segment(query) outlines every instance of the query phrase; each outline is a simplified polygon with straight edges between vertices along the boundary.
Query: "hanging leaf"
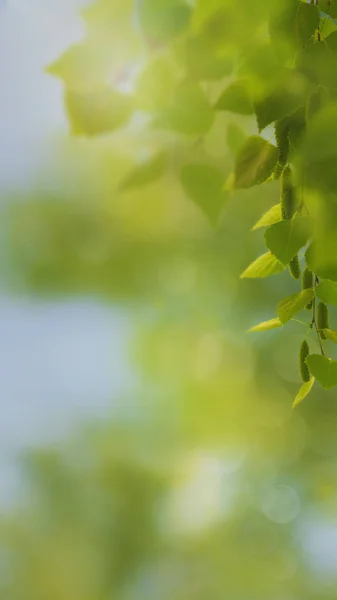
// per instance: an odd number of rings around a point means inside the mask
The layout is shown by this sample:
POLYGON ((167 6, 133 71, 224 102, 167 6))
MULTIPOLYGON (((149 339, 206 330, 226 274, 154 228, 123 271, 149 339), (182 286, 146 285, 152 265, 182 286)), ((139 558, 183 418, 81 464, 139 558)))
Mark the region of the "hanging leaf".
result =
POLYGON ((201 135, 206 133, 210 128, 214 119, 214 112, 207 96, 200 86, 194 83, 185 82, 177 88, 172 105, 161 113, 161 114, 155 122, 155 126, 188 135, 201 135))
POLYGON ((254 113, 254 109, 252 101, 245 82, 240 80, 238 81, 234 81, 220 96, 215 106, 215 110, 227 111, 243 115, 250 115, 254 113))
POLYGON ((300 73, 292 71, 287 71, 284 75, 281 81, 277 83, 274 89, 261 98, 255 101, 254 105, 258 126, 260 132, 267 126, 276 121, 290 117, 300 106, 305 105, 308 92, 308 84, 306 79, 300 73))
POLYGON ((244 143, 247 137, 245 131, 236 123, 232 121, 229 124, 227 130, 226 140, 228 147, 234 156, 240 148, 244 143))
POLYGON ((337 282, 333 281, 326 280, 323 281, 317 286, 316 291, 317 296, 323 301, 328 304, 337 305, 337 282))
MULTIPOLYGON (((308 266, 318 277, 336 282, 337 280, 337 240, 334 232, 317 240, 310 245, 306 252, 305 258, 308 266)), ((320 289, 327 291, 327 285, 320 289)), ((331 287, 330 292, 331 294, 332 288, 331 287)))
POLYGON ((213 224, 217 222, 228 195, 223 191, 224 181, 224 174, 217 168, 204 164, 192 164, 184 166, 181 171, 180 176, 181 182, 186 194, 199 206, 213 224))
POLYGON ((137 15, 140 26, 143 32, 149 41, 156 42, 166 42, 182 33, 188 26, 191 15, 191 9, 186 3, 181 0, 143 0, 137 3, 137 15))
POLYGON ((281 205, 280 203, 275 205, 265 213, 253 227, 252 229, 253 231, 258 229, 261 228, 270 226, 282 220, 281 209, 281 205))
POLYGON ((308 290, 303 290, 299 293, 287 297, 279 302, 277 309, 277 312, 280 320, 283 324, 287 323, 290 319, 303 309, 305 308, 305 306, 311 302, 315 295, 315 291, 312 289, 306 289, 308 290))
POLYGON ((315 378, 311 377, 309 381, 302 384, 302 385, 292 405, 293 409, 295 408, 307 397, 311 390, 315 382, 315 378))
POLYGON ((335 343, 337 343, 337 331, 333 330, 331 330, 328 328, 324 328, 323 331, 324 336, 329 339, 335 343))
POLYGON ((319 0, 318 5, 319 5, 319 9, 331 17, 336 18, 337 18, 337 1, 335 0, 319 0))
POLYGON ((283 325, 279 318, 275 318, 268 321, 261 322, 261 323, 253 327, 248 330, 250 332, 261 332, 271 330, 277 328, 284 326, 283 325))
MULTIPOLYGON (((298 158, 298 162, 304 174, 306 184, 325 193, 330 192, 334 193, 337 188, 337 171, 336 167, 337 161, 337 104, 333 103, 328 105, 317 113, 308 125, 307 129, 307 133, 301 147, 301 153, 298 158)), ((337 54, 336 52, 334 63, 334 68, 336 72, 336 87, 337 85, 337 54)))
POLYGON ((272 175, 278 159, 278 152, 277 148, 259 136, 253 136, 248 138, 238 152, 235 161, 235 189, 248 188, 263 183, 269 179, 272 175))
POLYGON ((317 354, 312 354, 307 358, 307 362, 310 372, 315 379, 321 384, 324 389, 329 389, 333 387, 337 386, 337 361, 331 359, 321 355, 317 354))
POLYGON ((241 275, 241 279, 246 278, 264 278, 274 274, 278 274, 285 269, 285 266, 281 263, 269 252, 261 256, 251 263, 247 268, 241 275))
POLYGON ((130 117, 133 109, 132 100, 127 96, 111 89, 106 88, 93 92, 83 92, 67 90, 65 96, 66 107, 72 126, 72 132, 77 135, 81 135, 94 136, 114 131, 120 127, 126 124, 130 117))
POLYGON ((272 39, 276 41, 280 38, 283 42, 287 41, 291 47, 301 47, 313 42, 315 32, 319 25, 320 16, 318 7, 311 3, 305 3, 300 0, 283 0, 281 10, 277 5, 277 9, 270 22, 270 32, 272 39))
POLYGON ((265 233, 265 242, 270 251, 285 265, 287 265, 307 242, 310 235, 310 224, 308 219, 299 217, 293 219, 285 220, 275 224, 268 228, 265 233))

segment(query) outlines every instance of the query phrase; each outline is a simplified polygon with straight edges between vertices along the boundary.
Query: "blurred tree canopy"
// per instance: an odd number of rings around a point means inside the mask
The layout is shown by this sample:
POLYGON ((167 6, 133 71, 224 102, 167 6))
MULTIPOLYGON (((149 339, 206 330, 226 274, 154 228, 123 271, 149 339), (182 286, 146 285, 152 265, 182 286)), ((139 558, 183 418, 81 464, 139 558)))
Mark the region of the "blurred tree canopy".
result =
MULTIPOLYGON (((314 354, 305 339, 300 348, 300 368, 303 384, 295 400, 295 406, 310 392, 316 379, 326 390, 337 385, 337 363, 323 343, 328 339, 336 343, 337 333, 329 322, 328 304, 337 304, 335 165, 337 151, 335 147, 336 97, 337 87, 335 54, 337 47, 336 7, 334 0, 307 3, 300 0, 241 2, 239 19, 236 2, 230 0, 198 1, 190 4, 184 0, 148 0, 120 3, 109 0, 101 0, 83 10, 85 33, 82 41, 70 48, 46 70, 63 81, 65 106, 73 135, 81 140, 87 163, 97 180, 95 204, 89 199, 71 205, 66 223, 60 200, 48 203, 46 210, 53 225, 51 234, 39 232, 43 209, 38 201, 28 208, 30 216, 20 215, 19 230, 14 232, 15 255, 33 286, 83 289, 90 282, 97 290, 115 294, 146 293, 160 261, 183 246, 185 252, 195 254, 208 225, 201 224, 201 213, 216 230, 207 241, 223 243, 224 229, 243 216, 238 204, 242 192, 265 183, 263 195, 276 198, 254 229, 265 229, 264 242, 266 251, 242 271, 241 278, 266 278, 288 268, 295 281, 304 278, 294 294, 279 299, 273 318, 253 327, 254 332, 283 327, 307 307, 312 314, 302 318, 304 338, 313 331, 314 354), (37 229, 32 248, 27 249, 22 227, 37 229), (90 151, 103 153, 105 166, 90 166, 90 151), (230 217, 228 204, 237 201, 236 217, 230 217), (114 283, 101 272, 107 268, 115 274, 114 283)), ((230 261, 238 253, 229 242, 230 261)))
POLYGON ((42 182, 30 198, 11 197, 4 212, 7 277, 14 291, 48 295, 90 294, 124 308, 135 327, 130 352, 138 378, 134 398, 121 398, 124 418, 84 433, 60 450, 41 451, 24 459, 24 471, 31 487, 27 501, 1 522, 5 576, 1 584, 5 598, 16 600, 136 599, 200 600, 217 598, 278 600, 305 597, 314 600, 336 599, 336 573, 320 571, 308 542, 311 524, 336 518, 336 439, 337 411, 333 393, 313 384, 315 379, 326 389, 337 384, 337 362, 332 358, 337 337, 333 308, 328 321, 327 305, 337 305, 336 201, 337 113, 337 1, 259 0, 138 0, 100 0, 83 10, 85 33, 82 42, 71 47, 46 70, 61 79, 72 136, 60 145, 53 172, 53 184, 42 182), (312 388, 312 396, 294 413, 291 404, 301 402, 312 388))

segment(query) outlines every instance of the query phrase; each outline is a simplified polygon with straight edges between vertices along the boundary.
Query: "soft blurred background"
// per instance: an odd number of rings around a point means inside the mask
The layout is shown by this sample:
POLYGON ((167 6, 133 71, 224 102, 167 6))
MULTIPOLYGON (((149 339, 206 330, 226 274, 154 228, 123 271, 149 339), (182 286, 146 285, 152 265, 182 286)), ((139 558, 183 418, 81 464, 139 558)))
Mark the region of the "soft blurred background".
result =
MULTIPOLYGON (((260 281, 240 280, 240 273, 263 249, 263 233, 249 231, 261 214, 278 201, 278 183, 228 196, 219 224, 214 228, 168 172, 149 184, 119 192, 118 185, 134 164, 165 146, 171 150, 169 161, 210 156, 229 177, 238 138, 254 128, 250 118, 221 113, 203 141, 149 129, 147 113, 154 104, 165 104, 175 72, 164 50, 158 60, 156 40, 141 40, 136 10, 129 1, 100 0, 80 17, 81 0, 2 0, 0 7, 0 183, 1 187, 0 408, 0 597, 6 600, 153 600, 281 600, 337 598, 337 412, 334 392, 315 390, 296 412, 290 407, 299 387, 297 353, 304 326, 293 322, 288 330, 247 336, 246 330, 259 321, 274 317, 277 299, 297 288, 287 273, 260 281), (64 106, 62 82, 45 71, 49 64, 74 91, 87 81, 109 73, 111 83, 127 97, 135 91, 140 110, 129 125, 109 136, 71 137, 64 106), (87 35, 89 55, 76 51, 62 63, 60 56, 87 35), (138 78, 144 65, 157 62, 146 78, 138 78)), ((190 43, 191 68, 208 70, 190 43)))

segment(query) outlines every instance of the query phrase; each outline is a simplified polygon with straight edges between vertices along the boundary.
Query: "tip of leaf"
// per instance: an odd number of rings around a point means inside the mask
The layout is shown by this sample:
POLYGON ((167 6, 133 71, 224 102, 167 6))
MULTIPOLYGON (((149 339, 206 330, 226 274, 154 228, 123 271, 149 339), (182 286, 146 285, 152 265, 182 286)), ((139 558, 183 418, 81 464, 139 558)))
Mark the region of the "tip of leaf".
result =
POLYGON ((261 332, 270 330, 275 329, 281 327, 283 325, 279 318, 275 318, 261 323, 257 324, 259 325, 254 326, 247 331, 247 333, 257 332, 261 332))
POLYGON ((308 382, 303 383, 292 405, 292 409, 294 410, 307 396, 310 392, 315 382, 315 378, 312 376, 308 382))
POLYGON ((58 68, 59 62, 60 61, 55 61, 49 64, 44 67, 44 72, 47 74, 55 76, 59 76, 58 68))

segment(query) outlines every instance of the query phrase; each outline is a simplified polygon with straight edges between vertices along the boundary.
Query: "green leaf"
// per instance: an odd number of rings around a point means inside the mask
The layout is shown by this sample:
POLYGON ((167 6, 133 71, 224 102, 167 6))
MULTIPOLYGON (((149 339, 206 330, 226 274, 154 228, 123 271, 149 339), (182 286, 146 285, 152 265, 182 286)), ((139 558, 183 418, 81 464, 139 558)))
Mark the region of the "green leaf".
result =
POLYGON ((328 329, 329 328, 324 328, 323 330, 323 334, 329 339, 335 343, 337 343, 337 331, 328 329))
POLYGON ((312 289, 307 289, 301 291, 301 292, 290 296, 280 301, 277 308, 277 312, 280 320, 283 324, 287 323, 290 319, 304 308, 311 302, 315 295, 315 291, 312 289))
POLYGON ((270 30, 271 38, 276 42, 279 38, 283 42, 287 41, 291 46, 296 47, 304 46, 313 41, 314 34, 319 25, 320 16, 319 11, 317 6, 296 0, 282 0, 282 3, 276 4, 277 10, 270 23, 270 30))
POLYGON ((119 191, 124 191, 145 186, 151 183, 162 176, 165 170, 166 162, 166 155, 164 152, 160 152, 145 163, 133 169, 121 182, 119 186, 119 191))
POLYGON ((250 115, 254 113, 254 107, 246 85, 244 81, 240 80, 238 81, 234 81, 220 96, 215 106, 215 110, 227 111, 243 115, 250 115))
POLYGON ((232 121, 228 125, 227 131, 226 140, 228 147, 234 156, 240 148, 244 143, 247 136, 244 130, 236 123, 232 121))
POLYGON ((271 330, 277 328, 284 326, 283 325, 279 318, 275 318, 270 320, 262 322, 259 324, 249 329, 249 332, 261 332, 271 330))
POLYGON ((198 84, 187 82, 183 82, 177 89, 172 105, 167 109, 163 111, 156 121, 155 125, 162 128, 171 130, 188 135, 201 135, 206 133, 210 128, 214 119, 214 113, 210 103, 206 94, 198 84))
POLYGON ((133 109, 132 100, 127 96, 111 89, 106 88, 93 92, 83 92, 67 90, 65 96, 65 100, 67 112, 72 125, 72 132, 76 135, 81 135, 94 136, 113 131, 126 124, 130 117, 133 109))
POLYGON ((337 18, 337 1, 335 0, 319 0, 318 5, 319 3, 319 9, 327 14, 332 17, 337 18))
POLYGON ((316 295, 323 301, 328 304, 337 305, 337 282, 334 281, 324 280, 317 286, 316 291, 316 295))
POLYGON ((250 136, 245 142, 238 152, 235 161, 235 189, 248 188, 263 183, 269 179, 272 175, 278 159, 278 152, 277 148, 259 136, 250 136))
POLYGON ((313 354, 307 357, 307 362, 310 372, 315 379, 321 384, 324 389, 329 389, 333 387, 337 386, 337 362, 331 359, 321 355, 317 354, 313 354))
POLYGON ((337 54, 337 32, 335 31, 322 41, 309 46, 301 51, 298 55, 296 63, 297 70, 303 74, 308 80, 316 85, 321 84, 331 90, 335 90, 337 83, 337 75, 335 66, 337 54))
POLYGON ((241 274, 240 278, 264 278, 274 274, 278 274, 285 269, 285 266, 281 263, 269 252, 268 252, 258 258, 249 265, 245 271, 241 274))
POLYGON ((267 229, 265 233, 265 240, 267 248, 286 266, 308 241, 310 233, 310 228, 308 219, 299 217, 298 218, 290 219, 276 223, 267 229))
POLYGON ((259 130, 260 131, 273 122, 287 117, 296 111, 301 105, 306 103, 308 85, 302 74, 292 72, 288 72, 280 83, 278 83, 274 90, 259 100, 255 102, 255 109, 259 130))
POLYGON ((185 165, 180 174, 181 182, 185 192, 201 209, 208 217, 212 223, 216 223, 219 217, 228 195, 223 191, 224 181, 224 174, 218 169, 207 164, 198 164, 185 165))
POLYGON ((159 42, 166 42, 180 34, 188 27, 191 15, 191 10, 186 3, 180 0, 143 0, 137 3, 138 9, 138 19, 143 32, 150 41, 159 42))
POLYGON ((267 227, 279 222, 282 220, 281 209, 281 204, 279 203, 272 207, 261 217, 257 223, 253 226, 252 231, 256 230, 263 227, 267 227))
POLYGON ((292 405, 293 409, 295 408, 307 397, 311 390, 313 386, 315 381, 315 377, 311 377, 309 381, 304 383, 303 384, 300 389, 292 405))
POLYGON ((228 54, 221 51, 212 43, 212 37, 211 32, 207 31, 201 34, 195 35, 185 40, 181 48, 177 48, 177 60, 179 64, 185 65, 185 70, 189 78, 201 81, 210 81, 224 78, 231 75, 234 66, 233 61, 233 57, 228 54))
MULTIPOLYGON (((336 167, 337 161, 337 103, 333 103, 328 105, 317 113, 310 122, 307 127, 307 134, 301 147, 301 153, 298 159, 299 165, 303 171, 306 184, 325 193, 330 191, 335 193, 337 186, 337 171, 336 167)), ((337 52, 335 55, 334 67, 337 77, 337 52)), ((337 78, 336 80, 336 90, 337 88, 337 78)))
POLYGON ((101 50, 94 41, 87 38, 83 43, 73 45, 68 49, 54 62, 46 68, 46 72, 51 75, 60 78, 70 90, 91 90, 103 85, 111 68, 111 64, 110 57, 103 54, 101 50))
POLYGON ((337 281, 337 240, 334 232, 312 243, 307 250, 305 256, 307 264, 312 271, 320 278, 333 281, 337 281))
POLYGON ((145 68, 140 74, 137 80, 135 88, 135 101, 140 109, 146 111, 154 112, 166 109, 172 103, 178 79, 177 70, 169 56, 165 55, 161 55, 155 57, 145 68))

